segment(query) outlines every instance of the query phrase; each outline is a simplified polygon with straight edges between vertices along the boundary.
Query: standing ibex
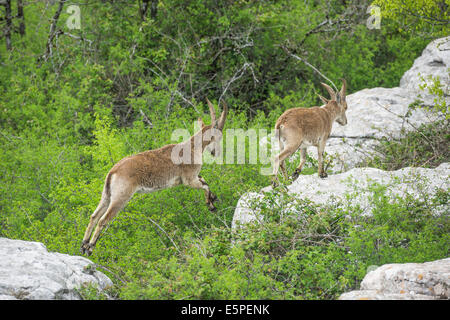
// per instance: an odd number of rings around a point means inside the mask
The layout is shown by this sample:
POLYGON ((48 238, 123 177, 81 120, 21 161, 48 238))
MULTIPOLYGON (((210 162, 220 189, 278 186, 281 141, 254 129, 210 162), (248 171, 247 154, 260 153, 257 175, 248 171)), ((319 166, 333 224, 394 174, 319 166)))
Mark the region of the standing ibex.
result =
POLYGON ((330 87, 322 82, 322 84, 331 96, 331 101, 319 96, 325 105, 321 107, 301 108, 295 108, 287 110, 280 116, 275 125, 276 137, 280 142, 280 153, 274 158, 274 178, 273 182, 275 186, 278 180, 278 170, 280 166, 284 175, 287 179, 287 174, 284 160, 300 148, 300 163, 292 176, 293 180, 298 177, 306 160, 306 155, 307 147, 312 145, 318 147, 318 173, 321 178, 328 177, 323 166, 323 155, 326 142, 331 132, 333 122, 336 121, 341 125, 347 125, 346 110, 347 110, 346 95, 346 80, 342 79, 343 84, 340 92, 336 92, 330 87))
POLYGON ((207 100, 211 116, 212 125, 205 126, 202 119, 198 119, 202 129, 188 140, 178 144, 171 144, 155 150, 151 150, 127 157, 118 162, 109 172, 106 177, 101 199, 99 205, 91 216, 90 221, 85 232, 80 252, 90 255, 93 250, 102 230, 125 206, 135 193, 149 193, 182 184, 205 191, 206 203, 212 212, 216 209, 213 203, 217 198, 211 191, 204 179, 198 175, 202 167, 202 153, 206 149, 214 156, 219 156, 216 150, 220 150, 220 141, 228 110, 226 103, 223 103, 223 110, 221 116, 217 122, 213 105, 207 100), (91 239, 92 230, 96 225, 96 229, 91 239), (180 158, 185 159, 180 162, 180 158))

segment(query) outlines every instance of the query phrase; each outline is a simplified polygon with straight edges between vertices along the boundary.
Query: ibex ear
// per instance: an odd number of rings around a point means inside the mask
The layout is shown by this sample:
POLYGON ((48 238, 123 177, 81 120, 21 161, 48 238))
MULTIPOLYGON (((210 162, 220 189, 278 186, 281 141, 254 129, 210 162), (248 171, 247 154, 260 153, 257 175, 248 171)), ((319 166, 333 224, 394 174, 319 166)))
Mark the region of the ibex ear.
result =
POLYGON ((211 102, 210 102, 208 98, 206 98, 207 103, 210 111, 211 119, 211 123, 215 128, 216 124, 216 116, 215 112, 214 107, 211 102))
POLYGON ((336 94, 332 88, 326 84, 325 83, 321 83, 321 84, 327 91, 330 94, 331 100, 336 100, 336 94))
POLYGON ((320 99, 324 104, 329 104, 327 103, 331 100, 328 100, 322 96, 318 94, 317 94, 320 99))
POLYGON ((204 123, 202 119, 203 118, 198 118, 197 122, 199 127, 202 128, 206 125, 204 123))
POLYGON ((346 95, 346 91, 347 83, 345 79, 343 78, 341 79, 342 83, 342 86, 340 91, 340 95, 343 101, 344 100, 345 102, 346 95))
POLYGON ((217 126, 219 130, 223 130, 225 122, 228 112, 228 107, 225 101, 223 100, 222 99, 223 110, 220 117, 218 121, 218 126, 217 126))

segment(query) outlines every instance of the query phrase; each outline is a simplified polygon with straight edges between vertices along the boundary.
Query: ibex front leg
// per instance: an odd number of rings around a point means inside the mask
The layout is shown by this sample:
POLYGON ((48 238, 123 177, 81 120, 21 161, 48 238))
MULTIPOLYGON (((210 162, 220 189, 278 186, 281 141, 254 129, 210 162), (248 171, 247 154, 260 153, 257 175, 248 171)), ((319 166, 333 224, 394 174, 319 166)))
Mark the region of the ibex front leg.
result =
POLYGON ((303 167, 306 162, 307 149, 303 147, 303 148, 300 149, 300 163, 299 165, 294 172, 291 179, 295 181, 299 176, 301 172, 303 167))
POLYGON ((198 176, 188 180, 184 181, 184 184, 197 189, 203 189, 205 193, 205 197, 206 203, 210 211, 215 211, 216 209, 213 202, 217 200, 217 198, 210 190, 209 186, 206 182, 202 177, 198 176))
POLYGON ((324 169, 324 165, 323 161, 324 151, 326 143, 326 141, 324 142, 321 141, 318 146, 318 173, 320 178, 326 178, 327 176, 327 174, 324 169))

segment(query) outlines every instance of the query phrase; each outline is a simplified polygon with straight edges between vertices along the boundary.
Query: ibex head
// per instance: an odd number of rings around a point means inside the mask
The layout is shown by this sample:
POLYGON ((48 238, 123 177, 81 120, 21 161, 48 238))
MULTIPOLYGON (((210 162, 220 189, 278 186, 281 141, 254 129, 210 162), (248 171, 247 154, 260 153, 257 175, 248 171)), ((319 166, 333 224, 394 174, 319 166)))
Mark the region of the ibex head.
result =
POLYGON ((212 156, 220 156, 220 142, 222 138, 222 130, 223 130, 228 110, 227 104, 223 100, 222 102, 223 106, 223 110, 219 119, 217 121, 215 112, 214 107, 207 97, 206 99, 207 103, 209 107, 211 118, 211 125, 207 126, 204 124, 201 118, 198 119, 198 122, 205 136, 211 139, 203 139, 209 142, 207 146, 206 145, 206 150, 211 153, 212 156))
POLYGON ((342 86, 340 91, 339 92, 335 92, 331 87, 324 83, 321 83, 323 87, 327 90, 330 95, 331 99, 329 100, 319 95, 319 98, 326 104, 327 104, 331 101, 336 101, 337 104, 339 108, 339 110, 338 114, 336 118, 336 122, 343 126, 347 124, 347 120, 346 115, 345 113, 347 109, 346 96, 346 90, 347 84, 345 79, 341 79, 342 83, 342 86))

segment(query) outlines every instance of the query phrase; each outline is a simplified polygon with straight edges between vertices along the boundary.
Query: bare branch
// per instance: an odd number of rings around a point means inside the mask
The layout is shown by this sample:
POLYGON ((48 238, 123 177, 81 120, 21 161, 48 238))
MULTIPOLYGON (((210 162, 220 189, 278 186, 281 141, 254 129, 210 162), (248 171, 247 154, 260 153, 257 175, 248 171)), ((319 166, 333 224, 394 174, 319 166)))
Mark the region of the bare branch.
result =
POLYGON ((245 72, 247 68, 251 69, 255 81, 258 82, 258 81, 254 75, 253 69, 251 64, 247 62, 244 63, 244 64, 233 76, 226 84, 224 89, 218 100, 218 103, 219 105, 223 97, 229 88, 231 84, 237 80, 242 77, 245 72))
POLYGON ((151 127, 149 128, 153 128, 153 124, 152 123, 147 116, 142 110, 143 109, 139 109, 140 113, 143 117, 144 121, 151 127))
POLYGON ((339 92, 339 89, 337 89, 336 85, 327 77, 322 73, 315 67, 309 63, 309 62, 302 58, 292 53, 283 45, 281 45, 281 48, 290 56, 300 61, 301 61, 311 68, 322 77, 332 84, 336 91, 337 92, 339 92))
POLYGON ((64 5, 67 0, 60 0, 59 3, 57 10, 53 16, 51 25, 49 35, 46 46, 46 51, 43 57, 45 62, 46 61, 52 56, 52 49, 53 41, 56 35, 56 26, 58 22, 61 13, 63 9, 64 5))

